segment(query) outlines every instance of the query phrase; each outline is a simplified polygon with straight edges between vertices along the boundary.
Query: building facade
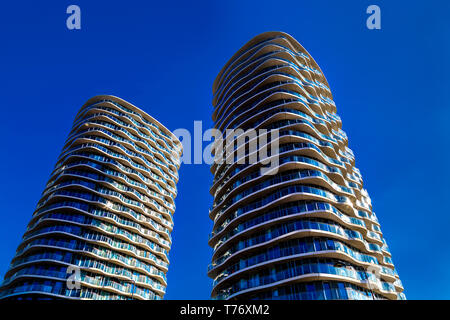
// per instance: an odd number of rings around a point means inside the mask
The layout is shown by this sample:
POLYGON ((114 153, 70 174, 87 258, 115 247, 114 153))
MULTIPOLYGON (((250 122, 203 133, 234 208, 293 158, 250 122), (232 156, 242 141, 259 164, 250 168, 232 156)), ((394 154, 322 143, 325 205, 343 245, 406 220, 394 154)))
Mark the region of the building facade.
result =
MULTIPOLYGON (((402 284, 396 271, 388 248, 361 177, 338 115, 329 86, 320 68, 307 51, 290 35, 279 32, 268 32, 257 36, 242 47, 221 70, 213 85, 213 120, 216 128, 223 132, 227 129, 259 129, 278 130, 279 151, 273 150, 270 155, 280 157, 276 174, 268 175, 260 174, 261 163, 215 163, 210 167, 215 179, 210 191, 215 200, 209 214, 214 224, 208 243, 213 249, 212 263, 208 266, 208 274, 213 280, 212 299, 405 299, 402 284)), ((269 147, 260 144, 258 148, 269 147)))
POLYGON ((166 275, 169 264, 168 254, 171 246, 171 236, 177 191, 176 187, 182 149, 180 141, 160 123, 138 108, 119 98, 112 96, 96 96, 83 105, 75 119, 70 133, 14 257, 0 289, 0 299, 162 299, 167 285, 166 275))

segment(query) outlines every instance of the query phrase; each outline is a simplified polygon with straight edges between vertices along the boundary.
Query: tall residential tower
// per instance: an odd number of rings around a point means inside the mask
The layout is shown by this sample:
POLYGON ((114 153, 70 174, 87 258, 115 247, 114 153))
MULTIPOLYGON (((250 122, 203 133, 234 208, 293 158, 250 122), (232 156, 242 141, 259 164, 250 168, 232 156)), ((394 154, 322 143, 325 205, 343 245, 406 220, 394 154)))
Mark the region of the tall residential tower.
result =
POLYGON ((404 299, 403 288, 392 261, 390 253, 361 177, 338 115, 328 83, 318 65, 304 48, 288 34, 277 32, 267 32, 255 37, 240 49, 221 70, 213 85, 214 127, 224 133, 228 129, 277 129, 279 133, 279 153, 270 153, 280 158, 276 175, 261 175, 260 163, 216 163, 210 168, 215 177, 211 189, 214 201, 209 217, 215 222, 208 242, 213 249, 212 261, 207 272, 214 281, 211 295, 215 299, 404 299))
POLYGON ((71 131, 15 255, 0 289, 0 299, 162 299, 167 285, 166 276, 169 263, 168 255, 171 245, 171 233, 175 208, 176 186, 182 146, 178 139, 160 123, 128 102, 113 96, 96 96, 88 101, 77 114, 71 131))

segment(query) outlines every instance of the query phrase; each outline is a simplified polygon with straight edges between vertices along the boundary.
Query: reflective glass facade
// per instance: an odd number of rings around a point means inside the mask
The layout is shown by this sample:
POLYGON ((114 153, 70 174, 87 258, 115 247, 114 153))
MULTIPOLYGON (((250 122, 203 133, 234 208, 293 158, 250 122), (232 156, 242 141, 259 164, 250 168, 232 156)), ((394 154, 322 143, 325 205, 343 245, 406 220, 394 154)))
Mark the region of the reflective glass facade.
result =
MULTIPOLYGON (((296 40, 284 33, 268 32, 255 37, 240 49, 222 69, 213 85, 213 120, 216 128, 223 132, 229 129, 279 129, 279 165, 276 175, 262 175, 260 171, 261 163, 215 163, 210 167, 214 177, 211 193, 215 199, 209 214, 214 223, 208 242, 213 249, 212 263, 208 266, 208 274, 213 280, 212 299, 405 299, 402 284, 393 264, 390 253, 359 171, 355 166, 355 158, 348 146, 348 139, 343 129, 327 81, 316 62, 296 40)), ((257 147, 270 149, 269 144, 257 147)))
POLYGON ((71 131, 15 255, 0 289, 0 299, 162 299, 167 285, 168 255, 171 245, 171 234, 175 209, 176 186, 182 146, 178 139, 156 120, 124 100, 111 96, 98 96, 89 100, 78 112, 71 131), (68 285, 67 280, 74 276, 73 267, 78 269, 79 288, 68 285))

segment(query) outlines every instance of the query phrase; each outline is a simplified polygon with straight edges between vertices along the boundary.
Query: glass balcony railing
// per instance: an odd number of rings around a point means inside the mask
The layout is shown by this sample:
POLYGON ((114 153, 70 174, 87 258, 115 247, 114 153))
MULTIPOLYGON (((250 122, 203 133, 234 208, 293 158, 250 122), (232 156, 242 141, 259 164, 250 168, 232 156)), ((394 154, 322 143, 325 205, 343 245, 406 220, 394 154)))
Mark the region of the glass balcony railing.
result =
MULTIPOLYGON (((325 202, 309 201, 299 200, 301 201, 290 202, 286 204, 278 206, 275 209, 263 214, 249 219, 242 222, 222 236, 219 241, 225 242, 226 241, 233 236, 257 225, 261 225, 269 221, 290 215, 301 214, 309 214, 321 212, 328 212, 338 217, 342 221, 348 224, 359 226, 361 228, 365 229, 366 227, 364 221, 353 217, 348 216, 340 212, 340 211, 330 204, 325 202)), ((222 231, 233 221, 240 216, 229 216, 224 223, 216 227, 210 235, 210 239, 222 231)))
MULTIPOLYGON (((366 241, 360 232, 351 229, 345 228, 331 220, 315 218, 304 218, 293 222, 289 222, 278 224, 255 234, 242 240, 236 242, 226 251, 213 261, 212 265, 218 265, 222 263, 230 256, 240 251, 269 241, 291 232, 305 230, 317 230, 324 231, 336 234, 348 240, 357 240, 365 245, 366 250, 370 251, 381 252, 381 249, 374 244, 366 241)), ((217 252, 218 246, 215 251, 217 252)))

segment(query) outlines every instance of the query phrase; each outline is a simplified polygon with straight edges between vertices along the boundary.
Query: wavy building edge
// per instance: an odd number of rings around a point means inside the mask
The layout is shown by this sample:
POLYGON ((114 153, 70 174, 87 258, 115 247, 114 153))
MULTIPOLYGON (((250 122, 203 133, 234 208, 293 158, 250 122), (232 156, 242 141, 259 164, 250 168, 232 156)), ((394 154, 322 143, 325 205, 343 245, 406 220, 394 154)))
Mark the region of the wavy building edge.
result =
POLYGON ((215 299, 405 299, 402 285, 394 266, 367 192, 364 188, 359 170, 355 166, 354 154, 348 147, 348 138, 341 128, 343 123, 337 114, 330 87, 320 67, 304 47, 290 35, 283 32, 271 31, 257 35, 241 47, 221 69, 213 84, 213 119, 216 128, 223 132, 228 128, 277 128, 285 132, 280 138, 281 157, 280 171, 275 178, 258 176, 252 169, 252 164, 246 166, 217 164, 210 166, 215 179, 210 191, 215 200, 209 214, 214 224, 208 243, 213 249, 213 261, 208 267, 208 275, 214 280, 211 296, 215 299), (267 195, 275 200, 264 200, 267 195), (258 201, 265 204, 257 208, 258 201))

